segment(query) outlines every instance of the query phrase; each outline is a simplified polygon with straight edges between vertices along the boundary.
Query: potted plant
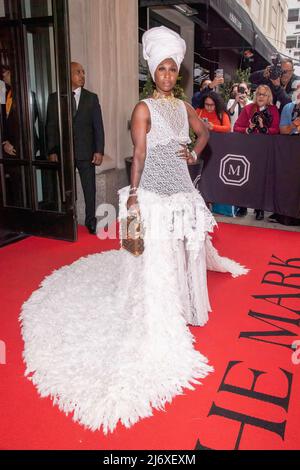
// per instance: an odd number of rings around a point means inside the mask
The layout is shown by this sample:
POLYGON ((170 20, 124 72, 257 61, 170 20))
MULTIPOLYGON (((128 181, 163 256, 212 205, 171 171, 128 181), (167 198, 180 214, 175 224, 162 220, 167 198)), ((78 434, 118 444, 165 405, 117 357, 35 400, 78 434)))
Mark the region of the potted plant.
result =
POLYGON ((251 70, 252 69, 248 68, 244 70, 240 68, 238 69, 237 69, 233 78, 231 81, 226 81, 222 86, 221 84, 219 88, 220 94, 225 102, 226 104, 230 98, 230 92, 231 88, 234 83, 239 83, 244 82, 249 84, 250 82, 250 78, 251 70))

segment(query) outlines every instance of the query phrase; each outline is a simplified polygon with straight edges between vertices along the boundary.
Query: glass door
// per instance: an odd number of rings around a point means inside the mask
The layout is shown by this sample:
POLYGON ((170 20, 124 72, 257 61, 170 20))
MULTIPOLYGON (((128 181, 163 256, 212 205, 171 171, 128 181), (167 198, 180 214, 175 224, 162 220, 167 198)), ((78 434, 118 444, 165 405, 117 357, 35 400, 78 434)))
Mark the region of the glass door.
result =
POLYGON ((0 230, 7 230, 67 240, 75 240, 77 236, 75 197, 75 179, 73 155, 72 123, 70 93, 70 62, 67 0, 0 0, 0 94, 1 110, 0 135, 1 139, 0 158, 0 230))

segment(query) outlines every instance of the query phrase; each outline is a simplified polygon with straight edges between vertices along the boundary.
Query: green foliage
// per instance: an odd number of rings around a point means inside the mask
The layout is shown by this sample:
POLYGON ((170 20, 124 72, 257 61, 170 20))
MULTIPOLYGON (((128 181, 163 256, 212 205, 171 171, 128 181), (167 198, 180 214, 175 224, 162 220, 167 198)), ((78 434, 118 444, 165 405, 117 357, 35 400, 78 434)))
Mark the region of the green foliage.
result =
POLYGON ((230 92, 231 88, 234 83, 239 83, 244 82, 248 84, 249 86, 250 82, 250 78, 251 70, 252 69, 248 68, 244 70, 240 69, 237 69, 233 78, 233 80, 226 82, 222 85, 219 88, 219 92, 224 100, 226 104, 230 98, 230 92))
POLYGON ((148 98, 152 95, 155 88, 155 85, 149 73, 147 76, 147 81, 146 81, 142 91, 139 96, 140 100, 142 100, 148 98))
POLYGON ((181 85, 180 84, 182 77, 178 76, 178 77, 174 90, 174 95, 175 97, 184 101, 187 101, 187 98, 181 85))

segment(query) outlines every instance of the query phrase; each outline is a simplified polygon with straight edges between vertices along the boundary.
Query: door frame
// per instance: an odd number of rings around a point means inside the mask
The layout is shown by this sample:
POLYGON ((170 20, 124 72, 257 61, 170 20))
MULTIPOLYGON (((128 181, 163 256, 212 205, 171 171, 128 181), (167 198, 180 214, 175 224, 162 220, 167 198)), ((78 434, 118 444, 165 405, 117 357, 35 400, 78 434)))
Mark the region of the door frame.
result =
POLYGON ((23 234, 35 235, 71 241, 77 241, 76 191, 75 180, 75 171, 73 147, 72 120, 71 102, 70 53, 68 0, 52 0, 52 16, 26 18, 22 18, 21 3, 14 0, 6 0, 10 10, 10 18, 0 18, 0 27, 4 26, 15 29, 18 44, 16 55, 17 75, 22 78, 19 82, 21 100, 20 105, 21 112, 20 123, 23 128, 24 143, 23 147, 24 159, 16 163, 30 173, 27 179, 29 201, 29 208, 6 206, 4 198, 3 177, 3 164, 9 160, 0 154, 0 166, 2 170, 2 177, 0 183, 0 228, 23 234), (26 43, 26 25, 49 26, 53 25, 56 75, 56 86, 58 102, 58 121, 61 155, 58 163, 33 158, 32 143, 32 129, 30 117, 30 107, 29 64, 26 43), (37 169, 53 171, 60 177, 58 186, 61 197, 61 205, 58 211, 43 210, 38 208, 36 180, 35 173, 37 169))

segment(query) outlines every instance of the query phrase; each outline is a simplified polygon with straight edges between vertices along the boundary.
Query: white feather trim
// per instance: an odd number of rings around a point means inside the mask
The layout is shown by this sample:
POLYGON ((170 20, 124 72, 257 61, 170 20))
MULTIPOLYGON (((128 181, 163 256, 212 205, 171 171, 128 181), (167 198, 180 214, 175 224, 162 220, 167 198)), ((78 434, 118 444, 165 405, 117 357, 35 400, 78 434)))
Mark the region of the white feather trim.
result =
MULTIPOLYGON (((233 275, 244 274, 245 270, 234 262, 220 257, 207 238, 205 233, 213 227, 214 222, 196 193, 180 194, 169 198, 150 195, 139 191, 139 199, 146 228, 145 253, 137 258, 123 250, 91 255, 55 271, 43 280, 39 289, 35 291, 23 306, 20 318, 25 346, 24 353, 26 372, 42 397, 51 396, 54 404, 67 414, 71 413, 74 420, 94 431, 102 427, 104 432, 113 431, 119 421, 127 428, 141 419, 152 415, 152 408, 161 409, 185 388, 191 389, 213 369, 204 356, 193 348, 194 339, 185 323, 204 324, 208 318, 209 305, 206 281, 206 254, 208 261, 208 267, 222 271, 229 270, 233 275), (169 232, 173 234, 175 225, 179 227, 177 234, 163 240, 149 237, 155 214, 150 201, 159 202, 162 209, 159 213, 164 219, 163 227, 169 226, 169 232), (186 247, 194 249, 186 259, 186 247)), ((129 188, 124 188, 121 192, 120 216, 125 218, 125 204, 129 188)))

